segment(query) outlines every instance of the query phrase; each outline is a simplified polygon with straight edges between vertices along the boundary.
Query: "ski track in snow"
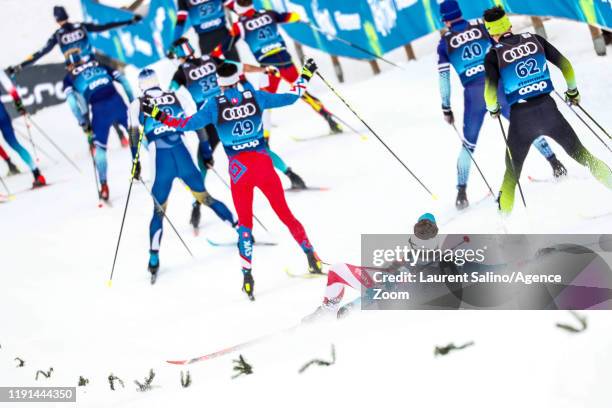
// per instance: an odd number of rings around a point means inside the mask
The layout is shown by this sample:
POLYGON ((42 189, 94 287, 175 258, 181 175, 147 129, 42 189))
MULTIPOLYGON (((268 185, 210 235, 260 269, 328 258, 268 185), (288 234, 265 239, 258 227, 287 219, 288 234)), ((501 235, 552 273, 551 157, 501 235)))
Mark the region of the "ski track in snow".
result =
MULTIPOLYGON (((607 387, 612 359, 609 336, 612 325, 609 312, 589 312, 590 330, 574 337, 554 328, 557 321, 572 321, 568 313, 556 312, 370 312, 341 322, 306 327, 242 351, 255 373, 232 381, 232 362, 238 353, 189 366, 194 385, 181 390, 178 368, 163 361, 195 357, 291 326, 320 304, 325 280, 289 279, 283 271, 287 266, 296 272, 306 268, 306 259, 261 195, 256 195, 255 212, 279 243, 277 247, 254 247, 254 268, 257 302, 251 303, 242 292, 239 258, 234 248, 212 248, 204 238, 232 239, 233 232, 204 207, 200 237, 194 237, 188 223, 192 197, 178 181, 169 200, 168 214, 196 256, 192 260, 167 224, 163 240, 157 285, 148 284, 148 224, 154 206, 142 185, 134 184, 112 289, 106 287, 127 191, 130 154, 110 135, 109 182, 113 208, 97 208, 92 168, 85 140, 66 106, 58 106, 33 116, 82 168, 78 175, 40 135, 35 140, 58 159, 59 165, 40 159, 46 179, 57 184, 37 191, 23 193, 0 207, 0 237, 2 282, 0 286, 0 385, 75 386, 80 374, 92 382, 78 391, 78 407, 132 407, 278 405, 287 403, 299 407, 350 405, 444 406, 466 397, 477 407, 523 405, 564 407, 608 405, 607 387), (475 347, 434 359, 433 346, 475 340, 475 347), (337 363, 330 367, 312 367, 300 376, 297 369, 312 358, 328 359, 332 342, 336 346, 337 363), (143 380, 151 367, 157 373, 151 393, 136 393, 133 379, 143 380), (111 372, 124 380, 127 389, 110 393, 107 378, 111 372), (35 371, 55 367, 51 379, 34 382, 35 371), (27 361, 24 368, 14 368, 17 355, 27 361)), ((329 186, 331 191, 287 195, 292 209, 304 224, 321 257, 328 262, 360 262, 360 233, 407 233, 421 212, 431 211, 441 219, 452 218, 458 140, 440 113, 433 35, 414 43, 419 61, 406 63, 401 49, 388 56, 406 67, 407 72, 384 66, 381 76, 371 77, 368 64, 342 60, 349 83, 337 87, 355 108, 440 198, 434 203, 373 137, 332 137, 306 143, 291 142, 290 136, 312 137, 327 131, 325 123, 301 103, 273 113, 272 145, 309 184, 329 186)), ((591 179, 549 183, 531 183, 522 178, 529 211, 523 209, 518 196, 514 215, 501 221, 492 200, 444 225, 442 233, 561 233, 604 233, 610 231, 612 216, 588 220, 583 215, 609 213, 610 192, 591 179)), ((584 105, 610 129, 609 100, 612 78, 608 73, 612 57, 595 58, 586 25, 555 21, 546 24, 551 41, 574 62, 584 105)), ((3 0, 8 18, 2 30, 14 33, 13 44, 4 43, 1 65, 13 63, 44 44, 53 26, 49 1, 29 0, 40 13, 26 13, 21 1, 3 0)), ((504 144, 495 121, 486 120, 475 156, 494 188, 499 187, 503 173, 504 144)), ((311 88, 333 112, 360 129, 360 124, 317 79, 311 88)), ((610 164, 610 155, 566 109, 561 107, 588 148, 610 164)), ((550 166, 533 150, 525 164, 523 176, 550 178, 550 166)), ((230 192, 212 173, 206 181, 210 193, 230 205, 230 192)), ((474 168, 468 193, 473 202, 486 195, 487 189, 474 168)), ((588 174, 553 143, 554 150, 573 176, 588 174)), ((31 177, 27 174, 6 179, 12 191, 27 189, 31 177)), ((461 118, 462 96, 457 78, 453 75, 453 104, 457 118, 461 118)), ((334 80, 328 57, 312 51, 319 58, 323 75, 334 80)), ((227 161, 221 149, 216 153, 217 168, 225 177, 227 161)), ((151 180, 151 155, 144 153, 142 174, 151 180)), ((164 82, 171 75, 171 63, 158 63, 164 82)), ((71 14, 78 16, 78 1, 65 1, 71 14)), ((561 74, 553 67, 555 84, 564 91, 561 74)), ((60 60, 57 49, 42 62, 60 60)), ((266 234, 256 226, 255 235, 266 240, 266 234)), ((196 138, 185 137, 192 150, 196 138)))

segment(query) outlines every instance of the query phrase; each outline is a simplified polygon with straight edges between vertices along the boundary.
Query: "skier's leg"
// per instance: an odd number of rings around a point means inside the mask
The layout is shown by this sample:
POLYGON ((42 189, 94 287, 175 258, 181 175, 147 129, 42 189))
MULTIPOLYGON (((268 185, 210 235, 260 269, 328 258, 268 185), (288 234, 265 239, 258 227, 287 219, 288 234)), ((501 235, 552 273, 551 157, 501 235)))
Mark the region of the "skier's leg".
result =
POLYGON ((96 165, 100 183, 102 185, 106 184, 107 180, 107 145, 109 133, 112 122, 108 117, 109 113, 101 109, 97 110, 94 107, 92 118, 93 142, 96 148, 94 157, 96 165))
POLYGON ((461 148, 457 163, 457 188, 467 187, 472 161, 469 154, 474 152, 486 113, 486 107, 483 96, 484 90, 484 86, 480 83, 468 84, 464 89, 464 107, 463 130, 463 140, 464 144, 461 148))
POLYGON ((253 215, 252 209, 254 184, 253 183, 253 177, 257 174, 257 169, 253 168, 251 161, 249 157, 249 153, 244 153, 231 158, 229 164, 229 171, 231 178, 231 192, 238 219, 238 230, 239 236, 238 247, 242 263, 242 268, 243 274, 250 275, 251 271, 251 266, 253 243, 252 233, 253 215))
POLYGON ((176 175, 174 171, 175 167, 173 162, 173 158, 168 149, 156 149, 156 167, 155 178, 152 189, 152 193, 154 200, 154 204, 153 213, 149 227, 150 245, 150 251, 149 270, 154 274, 159 267, 159 253, 163 231, 163 214, 162 209, 165 213, 167 206, 167 202, 172 185, 173 180, 176 175), (155 203, 157 202, 161 208, 155 203))
POLYGON ((11 119, 5 109, 3 104, 0 102, 0 129, 6 141, 11 148, 17 153, 30 169, 34 173, 37 167, 29 152, 20 144, 16 137, 12 124, 11 119))
POLYGON ((4 149, 0 145, 0 156, 3 160, 7 161, 11 160, 10 159, 8 155, 4 149))
POLYGON ((232 214, 225 204, 212 197, 205 189, 201 176, 193 162, 187 148, 181 144, 171 149, 176 162, 179 176, 190 189, 193 196, 198 202, 211 208, 220 219, 234 225, 234 219, 232 214))

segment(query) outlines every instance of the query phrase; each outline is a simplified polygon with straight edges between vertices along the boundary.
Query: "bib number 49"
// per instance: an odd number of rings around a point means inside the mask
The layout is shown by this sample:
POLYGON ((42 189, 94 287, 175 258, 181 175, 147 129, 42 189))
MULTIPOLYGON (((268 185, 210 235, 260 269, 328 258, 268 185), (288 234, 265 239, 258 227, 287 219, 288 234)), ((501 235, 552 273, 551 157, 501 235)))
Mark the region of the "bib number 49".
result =
POLYGON ((245 121, 237 121, 234 125, 232 129, 232 135, 235 136, 244 136, 249 135, 253 133, 255 127, 252 121, 248 120, 243 120, 245 121))

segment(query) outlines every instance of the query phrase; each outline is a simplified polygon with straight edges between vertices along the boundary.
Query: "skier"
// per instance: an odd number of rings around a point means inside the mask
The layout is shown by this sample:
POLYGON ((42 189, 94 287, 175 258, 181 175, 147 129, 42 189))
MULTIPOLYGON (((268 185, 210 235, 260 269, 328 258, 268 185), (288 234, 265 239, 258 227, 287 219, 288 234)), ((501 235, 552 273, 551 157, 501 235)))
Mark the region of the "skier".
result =
POLYGON ((506 169, 499 197, 499 207, 502 213, 510 213, 513 209, 516 184, 520 176, 523 164, 533 140, 544 133, 554 139, 576 161, 589 168, 594 177, 606 186, 612 189, 612 172, 606 164, 594 156, 583 146, 573 129, 560 112, 549 94, 554 90, 547 61, 551 62, 561 70, 566 81, 568 89, 565 93, 566 101, 571 104, 578 105, 580 101, 573 68, 569 60, 544 38, 536 34, 526 33, 519 35, 513 34, 510 20, 501 7, 495 7, 485 11, 484 15, 485 25, 495 44, 487 54, 485 61, 486 80, 485 85, 485 98, 488 111, 495 118, 499 117, 501 109, 498 97, 499 81, 503 82, 503 89, 499 94, 504 94, 510 106, 510 124, 506 157, 506 169))
MULTIPOLYGON (((136 154, 141 126, 143 127, 143 134, 150 143, 154 143, 156 147, 155 168, 155 179, 152 189, 152 193, 155 204, 153 215, 150 225, 150 254, 148 269, 152 275, 153 282, 159 267, 159 252, 163 229, 163 212, 167 206, 167 202, 174 178, 180 178, 189 187, 192 194, 199 203, 209 206, 221 220, 227 221, 234 229, 237 225, 231 212, 226 205, 212 197, 206 190, 199 172, 194 164, 188 151, 182 140, 183 132, 147 117, 142 113, 141 106, 144 100, 150 99, 165 112, 180 117, 184 116, 184 111, 180 101, 175 92, 162 92, 156 73, 151 69, 144 69, 138 75, 139 87, 143 94, 140 98, 132 102, 129 109, 129 131, 133 158, 136 154)), ((140 163, 137 161, 135 178, 140 179, 140 163)))
MULTIPOLYGON (((226 60, 208 55, 196 57, 194 49, 186 38, 182 37, 174 42, 171 54, 181 62, 175 73, 169 87, 170 91, 176 91, 182 86, 189 92, 198 110, 202 108, 209 98, 215 97, 221 93, 217 81, 216 68, 226 60)), ((199 140, 198 155, 198 165, 205 181, 207 169, 212 167, 214 163, 212 153, 218 144, 219 140, 215 126, 211 124, 202 129, 196 131, 199 140)), ((269 149, 269 145, 265 144, 275 166, 290 178, 293 188, 306 188, 303 180, 287 166, 280 157, 269 149)), ((193 204, 190 222, 197 229, 201 218, 200 203, 196 201, 193 204)), ((236 62, 240 72, 252 72, 263 73, 268 71, 272 68, 263 68, 248 64, 243 64, 236 62)), ((254 90, 245 78, 240 78, 243 85, 251 90, 254 90)))
MULTIPOLYGON (((362 296, 342 307, 342 312, 338 313, 347 287, 354 289, 362 293, 362 288, 371 289, 376 285, 372 275, 377 271, 383 270, 387 272, 396 271, 404 265, 395 263, 384 269, 359 266, 343 263, 339 263, 331 266, 328 272, 326 289, 322 304, 311 314, 304 318, 302 322, 309 323, 321 319, 338 316, 360 306, 362 296)), ((409 243, 413 249, 421 248, 436 249, 441 247, 438 237, 438 229, 435 217, 432 213, 425 213, 418 218, 413 230, 414 235, 409 238, 409 243)))
POLYGON ((88 32, 101 32, 127 25, 136 23, 142 20, 141 15, 135 15, 129 20, 104 24, 84 23, 73 23, 68 21, 69 17, 64 7, 60 6, 55 6, 53 10, 53 14, 57 23, 60 27, 51 36, 43 48, 31 55, 27 57, 24 61, 17 65, 9 67, 9 75, 18 72, 23 68, 34 63, 53 49, 58 43, 61 51, 67 59, 67 52, 77 49, 82 58, 87 61, 93 54, 92 47, 88 37, 88 32))
MULTIPOLYGON (((13 128, 11 119, 2 102, 0 104, 0 129, 5 140, 9 145, 21 158, 30 169, 34 177, 33 186, 35 188, 46 185, 46 180, 38 168, 29 152, 21 145, 17 139, 13 128)), ((3 70, 0 69, 0 82, 3 88, 11 95, 18 113, 25 116, 27 112, 19 95, 13 83, 3 70)), ((7 163, 11 163, 7 156, 7 163)), ((17 168, 13 169, 19 172, 17 168)), ((11 168, 9 164, 9 172, 11 168)))
POLYGON ((6 163, 8 167, 8 175, 10 176, 15 175, 20 173, 19 169, 17 167, 12 161, 4 149, 0 145, 0 156, 6 163))
MULTIPOLYGON (((227 26, 224 5, 231 2, 227 0, 178 0, 178 7, 177 20, 173 38, 176 40, 183 36, 186 29, 186 21, 188 17, 198 36, 200 51, 202 55, 210 54, 218 44, 229 42, 230 36, 227 26)), ((227 58, 234 61, 241 61, 236 46, 232 46, 224 50, 224 53, 227 58)))
POLYGON ((93 133, 93 144, 95 148, 95 161, 101 188, 99 194, 100 198, 109 201, 109 190, 107 182, 107 143, 110 129, 113 123, 118 122, 127 129, 127 107, 122 98, 113 85, 114 81, 119 82, 124 89, 129 101, 133 100, 132 90, 127 80, 120 72, 102 64, 90 57, 86 62, 77 50, 68 53, 68 72, 64 79, 64 90, 69 104, 85 133, 89 135, 93 133), (82 101, 78 100, 82 95, 82 101))
POLYGON ((192 131, 213 123, 216 127, 221 141, 229 158, 229 168, 233 201, 238 214, 239 234, 238 250, 242 259, 243 289, 252 301, 254 298, 254 282, 251 263, 253 247, 252 230, 253 218, 252 209, 254 188, 259 188, 268 199, 275 212, 291 233, 306 255, 311 273, 321 273, 321 262, 307 236, 303 226, 292 213, 287 204, 282 185, 274 169, 263 139, 262 118, 263 110, 286 106, 296 102, 303 94, 309 81, 317 68, 316 63, 310 58, 305 63, 300 77, 288 93, 280 94, 273 94, 263 91, 245 90, 240 83, 240 77, 237 65, 226 63, 218 67, 217 72, 219 84, 222 90, 222 94, 212 99, 199 111, 194 115, 183 119, 173 117, 160 110, 154 100, 144 104, 143 109, 147 114, 169 126, 180 128, 184 131, 192 131))
MULTIPOLYGON (((270 10, 255 11, 252 0, 235 0, 232 4, 234 11, 240 15, 238 22, 234 23, 230 31, 231 41, 217 48, 217 52, 232 48, 237 39, 243 39, 249 47, 259 64, 266 67, 271 66, 277 68, 277 71, 270 71, 268 75, 268 85, 263 90, 276 94, 282 78, 292 85, 299 77, 299 73, 290 55, 287 51, 285 42, 279 31, 279 24, 299 22, 301 17, 296 13, 280 13, 270 10)), ((342 129, 333 116, 324 106, 321 101, 308 92, 304 92, 301 98, 326 120, 332 133, 341 133, 342 129)))
MULTIPOLYGON (((463 145, 460 151, 457 163, 457 190, 456 207, 461 210, 469 206, 466 190, 472 161, 470 155, 475 149, 484 118, 487 112, 484 97, 484 59, 486 54, 491 47, 491 41, 484 26, 478 22, 469 22, 463 19, 462 12, 456 0, 446 0, 440 4, 440 11, 443 20, 448 30, 442 37, 437 47, 440 89, 442 101, 442 109, 445 121, 454 126, 455 121, 450 100, 451 91, 450 72, 451 64, 459 76, 464 89, 463 145)), ((544 137, 538 137, 533 144, 548 161, 552 167, 554 177, 560 177, 567 174, 565 167, 557 158, 544 137)), ((509 117, 510 108, 505 99, 500 97, 501 112, 505 118, 509 117)))

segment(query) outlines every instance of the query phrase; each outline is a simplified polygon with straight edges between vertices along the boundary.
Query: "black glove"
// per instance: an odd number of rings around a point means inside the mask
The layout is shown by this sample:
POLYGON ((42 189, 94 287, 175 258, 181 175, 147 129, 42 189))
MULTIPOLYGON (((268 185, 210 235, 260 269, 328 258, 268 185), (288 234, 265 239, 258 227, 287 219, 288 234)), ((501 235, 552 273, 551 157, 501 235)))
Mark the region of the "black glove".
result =
POLYGON ((565 93, 565 102, 571 105, 579 105, 581 99, 579 91, 576 89, 568 89, 565 93))
POLYGON ((25 108, 21 99, 19 98, 15 102, 14 101, 17 112, 21 115, 24 116, 28 113, 27 112, 25 108))
POLYGON ((449 106, 449 108, 443 107, 442 109, 444 117, 444 119, 449 125, 453 125, 455 122, 454 115, 452 110, 449 106))
POLYGON ((163 123, 167 119, 169 115, 159 109, 151 100, 145 99, 142 103, 141 108, 142 112, 147 116, 149 116, 158 121, 163 123))
POLYGON ((489 111, 490 114, 492 118, 497 119, 500 117, 501 113, 501 109, 499 105, 497 105, 495 109, 496 110, 489 111))
POLYGON ((134 15, 131 20, 131 23, 134 24, 139 22, 142 21, 143 17, 142 16, 138 14, 134 14, 134 15))
POLYGON ((13 66, 9 66, 6 70, 6 71, 10 77, 22 70, 22 66, 20 65, 17 65, 13 66))
POLYGON ((301 77, 305 79, 307 81, 309 81, 315 73, 317 71, 318 67, 316 63, 313 58, 309 58, 307 59, 306 59, 302 68, 301 75, 301 77))
POLYGON ((141 165, 138 159, 135 164, 133 176, 133 179, 138 180, 140 179, 141 171, 141 165))

